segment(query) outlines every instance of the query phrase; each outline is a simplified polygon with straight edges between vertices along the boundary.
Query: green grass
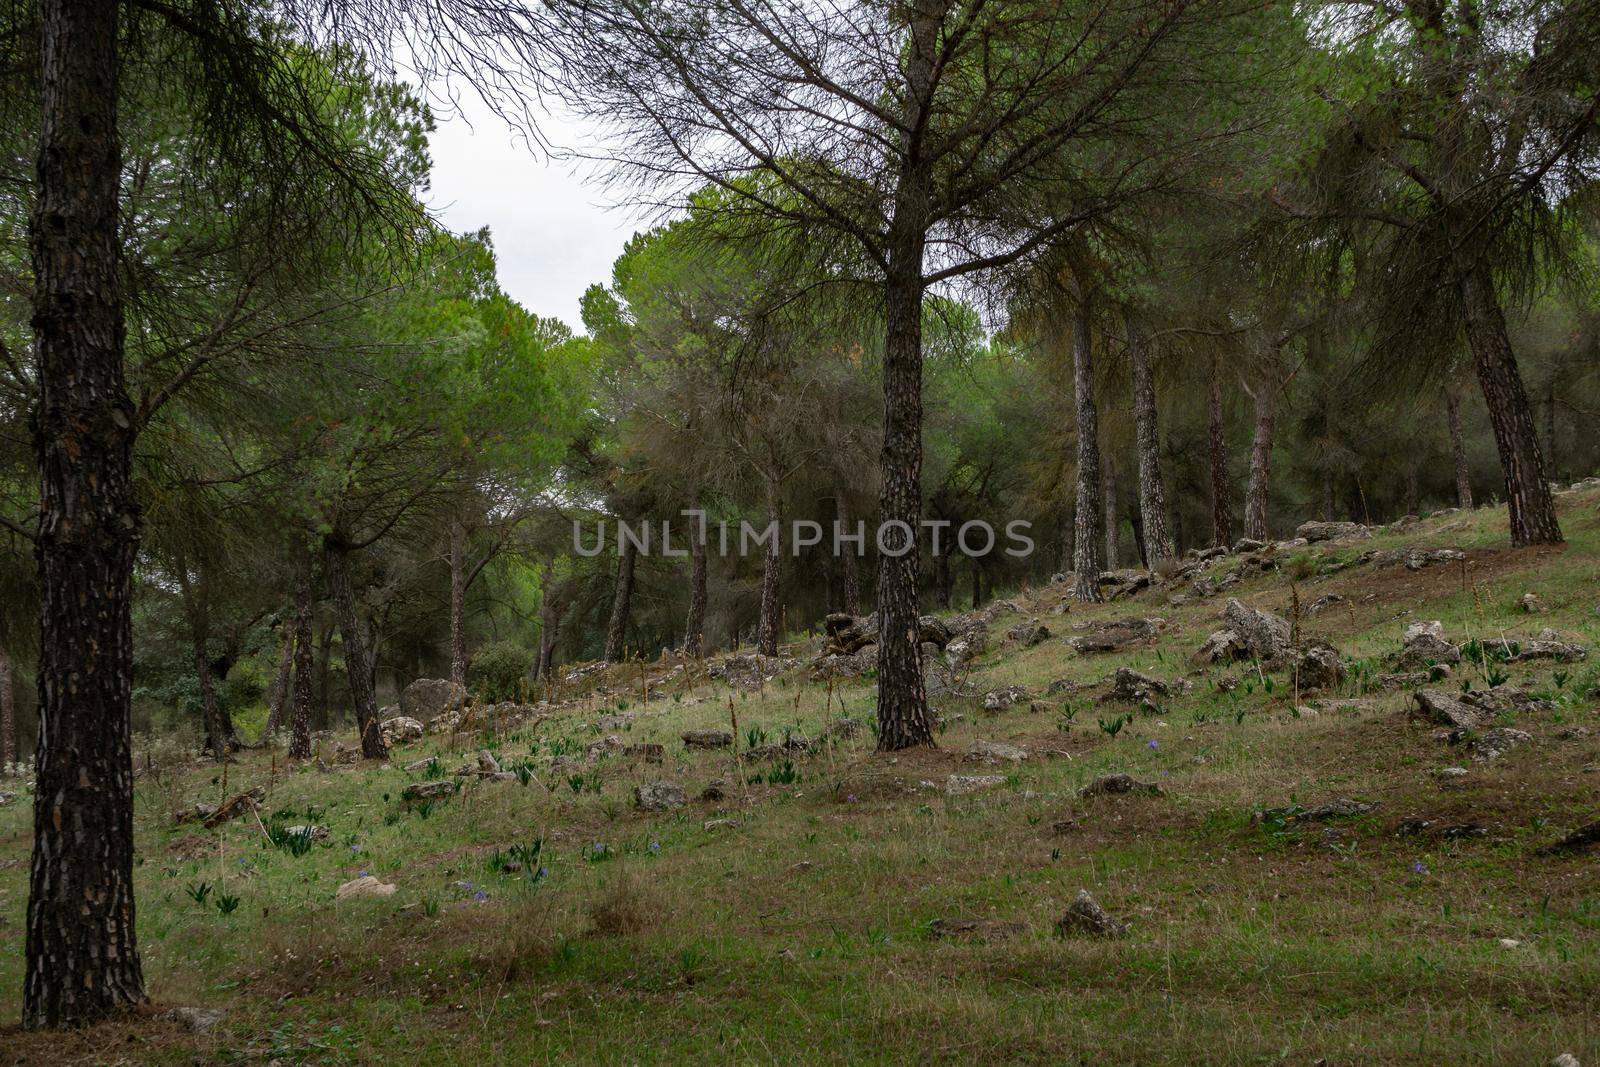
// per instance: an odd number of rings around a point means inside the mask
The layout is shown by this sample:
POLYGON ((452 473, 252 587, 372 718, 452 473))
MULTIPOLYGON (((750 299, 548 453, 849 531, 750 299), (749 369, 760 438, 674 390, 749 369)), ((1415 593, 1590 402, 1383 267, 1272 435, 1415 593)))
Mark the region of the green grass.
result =
MULTIPOLYGON (((226 1008, 227 1021, 208 1036, 149 1020, 66 1038, 7 1037, 31 1061, 367 1063, 406 1057, 437 1063, 929 1062, 1172 1063, 1544 1063, 1560 1051, 1600 1059, 1600 885, 1592 858, 1540 859, 1536 847, 1595 817, 1600 739, 1595 663, 1511 665, 1511 679, 1555 698, 1556 712, 1517 718, 1538 741, 1481 767, 1406 716, 1409 693, 1367 693, 1370 705, 1298 719, 1287 680, 1239 666, 1198 673, 1188 658, 1214 626, 1223 598, 1170 605, 1164 590, 1057 618, 1024 590, 1057 637, 1026 651, 1003 640, 1015 617, 1001 617, 972 673, 975 686, 1028 685, 1038 703, 985 714, 978 699, 934 701, 948 718, 938 751, 874 757, 870 730, 782 766, 682 750, 681 729, 717 727, 778 742, 790 730, 816 736, 842 712, 871 721, 870 683, 821 688, 796 671, 751 692, 655 685, 645 704, 632 666, 609 693, 575 694, 559 714, 500 736, 431 737, 396 754, 393 767, 292 768, 254 751, 226 770, 165 756, 136 782, 140 938, 155 1001, 226 1008), (447 774, 482 746, 533 771, 529 782, 485 782, 427 808, 402 805, 403 765, 434 754, 447 774), (1195 684, 1152 714, 1042 694, 1055 677, 1097 681, 1122 665, 1195 684), (1060 640, 1074 621, 1136 613, 1169 620, 1158 643, 1116 656, 1077 657, 1060 640), (267 782, 263 827, 246 817, 212 833, 172 825, 172 809, 267 782), (1252 823, 1255 810, 1345 796, 1376 802, 1374 813, 1338 823, 1338 834, 1252 823), (1081 886, 1135 928, 1125 942, 1056 938, 1052 926, 1081 886), (627 701, 626 743, 665 743, 663 767, 611 756, 583 766, 595 720, 627 701), (681 782, 691 797, 721 778, 727 797, 662 816, 634 812, 632 786, 661 777, 681 782), (940 916, 1022 920, 1026 936, 991 944, 932 940, 928 924, 940 916), (1166 796, 1077 798, 1081 785, 1110 770, 1161 783, 1166 796), (1489 823, 1489 836, 1459 840, 1397 834, 1408 817, 1489 823), (1024 764, 976 769, 961 758, 975 737, 1027 748, 1024 764), (920 787, 952 773, 1003 773, 1005 786, 964 798, 920 787), (334 889, 364 871, 399 886, 395 897, 335 903, 334 889), (285 845, 280 828, 307 821, 329 826, 330 837, 305 849, 285 845), (1459 788, 1442 789, 1431 772, 1454 763, 1473 767, 1459 788), (493 869, 532 850, 545 873, 493 869), (1120 711, 1134 716, 1113 740, 1095 722, 1120 711), (1556 739, 1571 724, 1592 728, 1586 740, 1556 739), (1242 680, 1232 694, 1213 688, 1225 672, 1242 680)), ((1510 553, 1500 511, 1443 516, 1357 546, 1317 546, 1293 572, 1314 575, 1317 556, 1410 544, 1471 548, 1474 566, 1346 571, 1294 581, 1302 605, 1333 591, 1349 600, 1303 627, 1378 671, 1409 621, 1439 617, 1453 639, 1528 634, 1548 625, 1594 647, 1599 636, 1600 527, 1593 496, 1561 498, 1567 548, 1510 553), (1517 602, 1532 589, 1550 610, 1530 618, 1517 602)), ((0 1018, 18 1016, 30 806, 0 807, 0 1018)), ((1249 602, 1284 612, 1291 600, 1287 569, 1230 590, 1249 602)))

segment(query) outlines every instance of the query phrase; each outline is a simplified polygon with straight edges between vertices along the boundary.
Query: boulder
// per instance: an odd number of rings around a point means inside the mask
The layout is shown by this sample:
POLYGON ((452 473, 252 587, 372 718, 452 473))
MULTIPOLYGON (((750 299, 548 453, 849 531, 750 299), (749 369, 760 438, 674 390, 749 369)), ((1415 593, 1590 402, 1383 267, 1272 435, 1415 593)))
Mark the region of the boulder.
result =
POLYGON ((1232 630, 1222 629, 1210 634, 1193 656, 1193 660, 1198 663, 1228 663, 1247 656, 1247 647, 1238 634, 1232 630))
POLYGON ((1114 674, 1112 688, 1102 697, 1102 701, 1142 704, 1154 704, 1157 699, 1171 696, 1171 687, 1166 683, 1127 667, 1117 668, 1114 674))
POLYGON ((1337 650, 1325 644, 1317 643, 1303 647, 1295 654, 1296 677, 1300 690, 1311 690, 1335 688, 1344 682, 1346 675, 1345 665, 1337 650))
POLYGON ((948 644, 954 635, 942 620, 934 616, 926 615, 918 618, 919 643, 930 643, 936 646, 942 651, 948 644))
POLYGON ((359 897, 383 897, 392 896, 397 890, 396 885, 382 882, 376 877, 369 875, 364 875, 339 886, 336 892, 336 899, 341 901, 359 897))
POLYGON ((1413 694, 1417 716, 1429 721, 1463 730, 1476 730, 1486 724, 1493 716, 1493 712, 1468 703, 1445 691, 1433 689, 1422 689, 1413 694))
POLYGON ((1241 538, 1231 547, 1230 552, 1234 554, 1241 554, 1259 551, 1265 547, 1265 542, 1251 538, 1241 538))
POLYGON ((493 753, 485 749, 479 751, 476 758, 478 773, 485 775, 493 775, 501 772, 501 767, 493 753))
POLYGON ((401 693, 399 703, 401 716, 426 722, 452 711, 458 710, 466 704, 467 694, 464 687, 447 679, 417 679, 409 684, 401 693))
POLYGON ((1028 691, 1024 686, 1014 685, 990 691, 983 695, 983 706, 985 710, 998 711, 1028 699, 1028 691))
POLYGON ((1270 612, 1249 607, 1237 599, 1230 598, 1224 608, 1223 617, 1227 627, 1238 635, 1250 656, 1264 661, 1279 660, 1290 652, 1291 627, 1288 621, 1270 612))
POLYGON ((402 791, 402 799, 408 801, 426 801, 447 798, 453 796, 457 790, 456 782, 448 779, 434 781, 415 783, 406 786, 402 791))
POLYGON ((976 628, 965 632, 945 645, 944 655, 948 664, 953 667, 958 667, 970 661, 985 651, 987 642, 986 633, 982 628, 976 628))
POLYGON ((733 737, 730 732, 718 730, 693 730, 682 733, 681 737, 686 748, 705 750, 725 748, 730 747, 733 743, 733 737))
POLYGON ((1086 631, 1084 635, 1068 639, 1067 644, 1080 654, 1101 653, 1118 651, 1154 640, 1165 626, 1165 620, 1152 618, 1124 617, 1105 621, 1080 624, 1075 629, 1086 631))
POLYGON ((1009 744, 977 739, 972 744, 965 758, 969 762, 975 762, 996 765, 1004 763, 1017 763, 1027 759, 1027 751, 1009 744))
POLYGON ((811 680, 843 679, 860 677, 875 668, 875 658, 872 654, 862 653, 851 655, 827 653, 813 661, 810 670, 811 680))
POLYGON ((1158 784, 1140 782, 1125 772, 1098 776, 1077 792, 1081 799, 1099 795, 1115 795, 1138 794, 1153 796, 1163 796, 1163 791, 1158 784))
POLYGON ((1402 670, 1423 670, 1435 664, 1458 664, 1461 659, 1460 649, 1443 638, 1443 626, 1440 621, 1433 621, 1414 623, 1407 627, 1402 639, 1403 648, 1390 659, 1395 667, 1402 670))
POLYGON ((1122 938, 1129 934, 1129 926, 1111 917, 1087 890, 1080 889, 1075 899, 1068 907, 1056 927, 1057 933, 1062 936, 1084 935, 1107 938, 1122 938))
POLYGON ((1484 642, 1485 650, 1495 652, 1508 662, 1524 662, 1536 660, 1550 660, 1558 662, 1575 662, 1586 658, 1587 648, 1581 645, 1565 642, 1557 631, 1547 628, 1539 633, 1537 637, 1520 639, 1500 639, 1484 642))
POLYGON ((380 722, 380 731, 386 746, 391 747, 420 740, 425 732, 424 724, 417 719, 407 716, 397 716, 380 722))
POLYGON ((1531 742, 1533 738, 1529 733, 1515 728, 1499 727, 1484 731, 1472 745, 1473 759, 1479 762, 1488 762, 1496 759, 1511 749, 1531 742))
POLYGON ((1125 570, 1103 573, 1098 576, 1097 583, 1107 601, 1111 601, 1131 595, 1151 586, 1153 578, 1150 572, 1137 570, 1125 570))
POLYGON ((1371 530, 1356 522, 1329 522, 1311 521, 1301 524, 1296 530, 1296 535, 1311 543, 1348 540, 1371 537, 1371 530))
POLYGON ((1013 626, 1007 633, 1008 639, 1022 643, 1026 647, 1033 647, 1049 639, 1052 635, 1048 627, 1036 621, 1013 626))
POLYGON ((167 1021, 173 1022, 194 1033, 209 1033, 225 1019, 225 1013, 221 1010, 192 1007, 176 1007, 164 1012, 161 1017, 167 1021))
POLYGON ((672 781, 658 781, 651 783, 643 783, 635 787, 634 796, 635 807, 642 811, 657 812, 670 810, 683 807, 687 802, 687 796, 682 786, 672 781))

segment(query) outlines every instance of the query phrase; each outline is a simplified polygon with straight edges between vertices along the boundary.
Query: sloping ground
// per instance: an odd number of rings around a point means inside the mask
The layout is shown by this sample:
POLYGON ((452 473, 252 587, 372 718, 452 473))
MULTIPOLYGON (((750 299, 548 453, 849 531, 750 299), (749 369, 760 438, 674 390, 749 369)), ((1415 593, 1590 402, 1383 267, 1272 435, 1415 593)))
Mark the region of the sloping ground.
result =
MULTIPOLYGON (((987 651, 940 679, 938 750, 874 756, 871 679, 807 680, 820 640, 795 644, 789 668, 738 661, 709 680, 695 666, 637 665, 575 677, 540 716, 487 733, 434 734, 396 751, 393 765, 285 768, 265 753, 247 753, 220 779, 214 766, 169 766, 138 779, 140 930, 154 1013, 67 1037, 6 1033, 0 1062, 510 1063, 883 1062, 1546 1064, 1561 1053, 1600 1063, 1600 849, 1540 850, 1600 817, 1600 492, 1560 496, 1567 547, 1516 553, 1504 548, 1503 511, 1450 514, 1365 539, 1234 555, 1115 603, 1055 613, 1061 590, 1026 591, 985 625, 987 651), (1230 596, 1286 617, 1299 641, 1325 640, 1343 655, 1346 681, 1323 693, 1295 692, 1294 672, 1252 659, 1201 668, 1192 662, 1230 596), (1470 657, 1431 688, 1452 696, 1518 687, 1532 698, 1459 735, 1417 717, 1413 689, 1382 687, 1409 624, 1434 620, 1470 657), (1546 630, 1595 651, 1580 662, 1471 660, 1471 650, 1546 630), (210 829, 174 823, 172 811, 265 785, 261 810, 210 829), (1110 653, 1077 653, 1067 642, 1122 617, 1164 619, 1155 637, 1110 653), (1081 888, 1132 929, 1121 939, 1055 929, 1081 888), (461 792, 433 801, 402 801, 407 784, 445 780, 484 747, 508 775, 463 778, 461 792), (1105 702, 1117 668, 1132 668, 1170 688, 1105 702), (160 1015, 175 1004, 225 1011, 205 1033, 160 1015), (1468 558, 1409 568, 1387 551, 1460 548, 1468 558), (394 893, 336 901, 338 887, 365 873, 394 893), (738 748, 689 748, 684 731, 736 733, 738 748), (649 791, 667 810, 637 811, 634 790, 663 780, 683 788, 649 791), (291 824, 328 828, 305 848, 282 833, 291 824), (1109 774, 1131 775, 1135 789, 1081 791, 1109 774), (984 694, 1012 688, 1013 703, 986 711, 984 694), (1196 592, 1236 571, 1241 579, 1213 597, 1196 592), (1527 735, 1487 746, 1491 729, 1527 735)), ((0 807, 0 1018, 18 1017, 29 808, 25 796, 0 807)))

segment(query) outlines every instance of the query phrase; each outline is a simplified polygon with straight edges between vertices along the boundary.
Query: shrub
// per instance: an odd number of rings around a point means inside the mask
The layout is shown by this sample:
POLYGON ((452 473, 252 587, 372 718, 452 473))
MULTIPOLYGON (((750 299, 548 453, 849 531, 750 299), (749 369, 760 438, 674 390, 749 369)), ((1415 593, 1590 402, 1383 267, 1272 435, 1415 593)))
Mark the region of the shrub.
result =
POLYGON ((474 694, 486 702, 498 702, 518 699, 523 696, 526 676, 532 665, 532 653, 513 642, 495 642, 479 650, 472 660, 469 679, 474 694))

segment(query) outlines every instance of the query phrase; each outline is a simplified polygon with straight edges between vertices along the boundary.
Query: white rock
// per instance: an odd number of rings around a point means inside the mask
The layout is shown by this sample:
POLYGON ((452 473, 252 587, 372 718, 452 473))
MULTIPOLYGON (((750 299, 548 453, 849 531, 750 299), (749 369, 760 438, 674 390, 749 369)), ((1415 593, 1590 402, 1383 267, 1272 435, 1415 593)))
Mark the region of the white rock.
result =
POLYGON ((336 893, 336 900, 343 900, 356 897, 384 897, 391 896, 398 890, 396 885, 382 882, 374 876, 366 875, 345 883, 339 887, 336 893))

